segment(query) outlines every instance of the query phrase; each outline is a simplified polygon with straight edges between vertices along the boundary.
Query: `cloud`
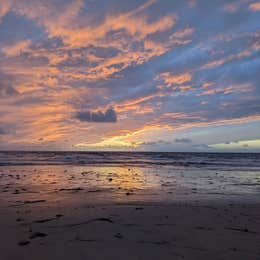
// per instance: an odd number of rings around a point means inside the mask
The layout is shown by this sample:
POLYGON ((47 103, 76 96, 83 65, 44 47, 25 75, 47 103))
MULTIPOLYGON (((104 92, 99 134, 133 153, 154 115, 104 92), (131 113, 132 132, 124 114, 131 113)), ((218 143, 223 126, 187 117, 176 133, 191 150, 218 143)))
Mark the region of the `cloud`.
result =
POLYGON ((196 144, 192 146, 195 148, 202 149, 208 149, 213 148, 206 144, 196 144))
POLYGON ((215 95, 220 93, 224 95, 230 94, 233 93, 242 93, 251 92, 252 90, 252 86, 248 84, 236 84, 238 85, 224 86, 214 86, 216 87, 209 89, 208 87, 207 89, 196 95, 198 96, 215 95))
POLYGON ((4 98, 8 97, 15 96, 18 94, 20 93, 16 90, 16 89, 11 86, 8 86, 4 84, 2 86, 0 81, 0 98, 4 98))
POLYGON ((115 110, 111 108, 110 108, 103 112, 99 111, 95 112, 89 111, 77 112, 75 117, 81 121, 103 123, 113 123, 117 122, 117 116, 115 110))
POLYGON ((31 41, 29 40, 21 40, 12 45, 2 48, 2 50, 5 54, 6 55, 11 57, 16 56, 18 56, 24 52, 28 50, 29 50, 30 44, 31 46, 31 41))
POLYGON ((254 149, 259 151, 260 147, 260 139, 254 139, 252 140, 242 140, 234 142, 224 143, 219 143, 210 145, 211 148, 220 149, 227 149, 225 150, 232 149, 238 149, 249 148, 254 149))
MULTIPOLYGON (((92 27, 87 25, 79 27, 73 25, 73 20, 75 17, 79 17, 79 12, 82 7, 82 1, 77 1, 76 4, 68 5, 67 9, 64 14, 57 18, 53 17, 50 21, 44 20, 43 23, 47 29, 50 37, 61 37, 66 44, 79 47, 86 46, 86 42, 94 45, 99 44, 103 45, 103 41, 106 39, 106 35, 112 32, 119 32, 123 30, 130 36, 134 36, 138 40, 145 39, 148 35, 169 30, 175 23, 175 16, 171 15, 163 17, 153 22, 148 22, 146 15, 141 15, 139 14, 151 5, 144 5, 136 9, 124 13, 111 15, 106 15, 104 21, 98 25, 92 27), (73 7, 73 13, 71 10, 73 7)), ((123 43, 124 37, 116 39, 121 41, 119 44, 123 43)), ((149 1, 152 5, 155 1, 149 1)))
POLYGON ((241 1, 235 1, 231 3, 228 3, 224 5, 224 11, 231 13, 234 13, 238 11, 242 4, 243 0, 241 1))
POLYGON ((187 138, 176 138, 175 141, 177 143, 192 143, 192 140, 187 138))
POLYGON ((5 16, 8 12, 10 7, 10 1, 6 0, 1 0, 0 7, 0 21, 1 23, 1 18, 5 16))
POLYGON ((5 135, 6 133, 6 132, 1 126, 0 128, 0 135, 5 135))
POLYGON ((141 146, 150 146, 165 145, 171 145, 172 143, 167 141, 161 140, 159 140, 157 141, 141 142, 133 143, 134 145, 141 146))
POLYGON ((163 82, 165 87, 169 88, 172 87, 176 87, 176 85, 180 85, 191 81, 192 79, 192 74, 190 73, 176 74, 169 72, 164 72, 162 73, 156 77, 157 82, 158 81, 162 81, 163 82))
POLYGON ((249 10, 256 12, 254 11, 260 11, 260 2, 254 2, 256 3, 251 3, 249 6, 249 10))
POLYGON ((33 20, 39 27, 43 29, 47 34, 50 41, 59 40, 62 48, 46 50, 40 48, 40 50, 33 49, 30 54, 38 58, 47 58, 52 65, 62 65, 75 64, 79 66, 70 67, 66 72, 66 77, 91 81, 96 81, 102 79, 106 79, 120 72, 129 67, 142 64, 157 56, 161 56, 177 46, 187 44, 191 40, 186 38, 192 34, 193 29, 189 28, 185 28, 173 33, 172 31, 178 19, 176 15, 172 12, 155 17, 147 10, 157 4, 155 0, 145 1, 142 5, 122 11, 107 12, 98 14, 99 19, 98 21, 95 12, 85 15, 83 10, 86 3, 82 0, 73 1, 69 1, 60 6, 53 1, 47 1, 43 4, 28 0, 14 2, 13 11, 18 14, 33 20), (115 54, 111 57, 100 57, 97 53, 93 52, 93 48, 106 49, 115 49, 115 54))

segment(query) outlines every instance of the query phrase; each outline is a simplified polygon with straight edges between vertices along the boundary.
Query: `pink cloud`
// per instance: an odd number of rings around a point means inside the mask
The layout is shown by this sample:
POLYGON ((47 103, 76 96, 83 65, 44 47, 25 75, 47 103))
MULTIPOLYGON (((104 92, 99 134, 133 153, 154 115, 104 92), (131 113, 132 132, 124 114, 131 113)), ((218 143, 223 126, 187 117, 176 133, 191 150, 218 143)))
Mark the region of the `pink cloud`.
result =
POLYGON ((6 54, 4 55, 11 56, 17 56, 24 52, 25 52, 30 49, 29 48, 31 44, 31 41, 29 40, 22 40, 17 42, 12 45, 7 46, 3 48, 2 47, 2 51, 6 54))
POLYGON ((260 11, 260 2, 254 2, 256 3, 251 3, 249 6, 249 10, 254 11, 252 12, 260 11))

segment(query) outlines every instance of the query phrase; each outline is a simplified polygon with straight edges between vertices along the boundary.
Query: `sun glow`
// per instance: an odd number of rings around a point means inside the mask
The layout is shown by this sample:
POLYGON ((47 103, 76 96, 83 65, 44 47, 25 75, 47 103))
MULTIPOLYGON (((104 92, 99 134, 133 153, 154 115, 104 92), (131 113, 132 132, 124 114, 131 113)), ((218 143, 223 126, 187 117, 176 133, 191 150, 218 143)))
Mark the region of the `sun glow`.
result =
POLYGON ((260 139, 256 139, 254 140, 244 140, 233 142, 223 143, 210 145, 210 147, 216 148, 219 149, 249 149, 247 148, 254 149, 260 149, 260 139))

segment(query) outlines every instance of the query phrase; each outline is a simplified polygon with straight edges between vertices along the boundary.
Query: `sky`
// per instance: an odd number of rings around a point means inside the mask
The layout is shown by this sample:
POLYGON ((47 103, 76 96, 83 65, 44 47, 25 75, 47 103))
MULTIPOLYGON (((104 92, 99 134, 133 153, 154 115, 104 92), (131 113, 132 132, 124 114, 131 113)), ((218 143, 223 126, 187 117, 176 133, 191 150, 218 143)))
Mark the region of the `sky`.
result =
POLYGON ((0 0, 0 150, 80 150, 155 151, 242 152, 260 152, 260 2, 247 0, 226 1, 228 0, 123 0, 0 0))

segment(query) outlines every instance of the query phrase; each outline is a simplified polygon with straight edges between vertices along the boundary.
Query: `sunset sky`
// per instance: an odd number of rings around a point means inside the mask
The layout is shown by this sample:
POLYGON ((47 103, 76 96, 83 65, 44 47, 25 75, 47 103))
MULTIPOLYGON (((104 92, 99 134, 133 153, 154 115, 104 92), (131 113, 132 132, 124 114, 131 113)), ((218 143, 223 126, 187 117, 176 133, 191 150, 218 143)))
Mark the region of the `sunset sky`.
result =
POLYGON ((156 151, 260 151, 260 2, 247 0, 226 1, 220 0, 122 0, 0 0, 0 150, 113 150, 156 151))

